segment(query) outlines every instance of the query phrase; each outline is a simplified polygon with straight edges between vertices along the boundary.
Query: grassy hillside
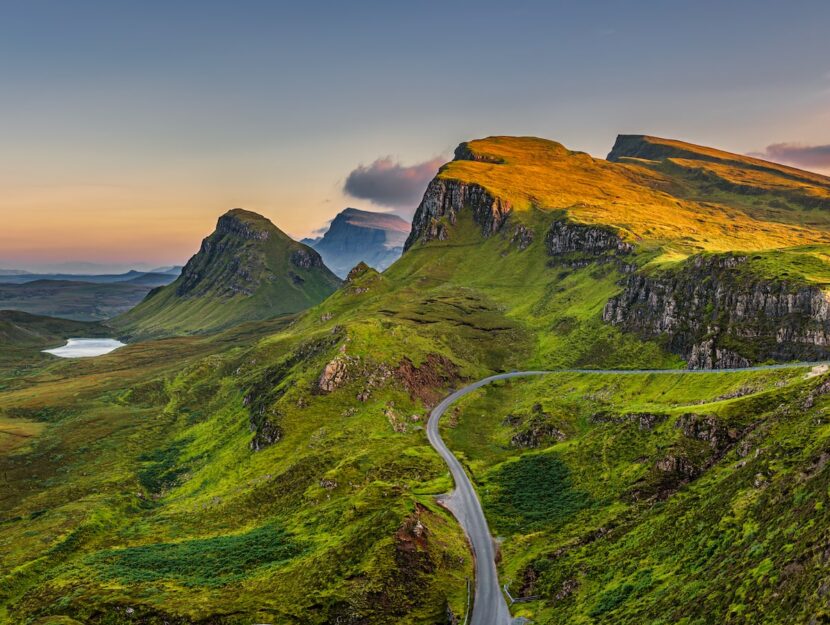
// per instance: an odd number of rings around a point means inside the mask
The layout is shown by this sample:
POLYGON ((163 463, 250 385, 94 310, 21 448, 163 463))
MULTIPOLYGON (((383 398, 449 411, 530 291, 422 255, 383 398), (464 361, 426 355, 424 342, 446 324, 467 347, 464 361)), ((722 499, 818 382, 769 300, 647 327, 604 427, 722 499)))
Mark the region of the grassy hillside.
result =
POLYGON ((335 290, 340 280, 326 268, 315 251, 293 240, 260 215, 235 208, 219 219, 216 231, 203 241, 200 251, 189 261, 178 278, 170 285, 153 290, 141 304, 110 322, 113 327, 127 335, 144 337, 208 332, 226 328, 238 323, 298 312, 319 302, 335 290))
MULTIPOLYGON (((764 179, 763 188, 748 180, 745 188, 734 187, 728 192, 712 193, 710 189, 688 181, 684 172, 663 165, 663 161, 646 161, 633 155, 649 152, 630 149, 631 157, 623 157, 622 149, 612 153, 618 162, 602 161, 583 153, 573 152, 555 142, 536 138, 492 137, 464 144, 475 159, 456 160, 442 167, 439 178, 479 184, 496 196, 510 202, 515 211, 524 212, 534 208, 546 211, 563 210, 573 221, 611 226, 621 230, 625 237, 643 247, 661 246, 676 254, 704 251, 760 250, 800 245, 830 242, 826 213, 795 204, 784 210, 788 218, 775 218, 783 211, 768 203, 775 198, 784 203, 790 185, 799 184, 821 198, 830 193, 830 178, 801 171, 801 179, 789 174, 800 171, 776 165, 764 170, 748 167, 738 168, 748 176, 764 179)), ((727 155, 723 152, 670 141, 669 146, 684 146, 683 156, 693 155, 698 148, 708 154, 727 155)), ((736 156, 738 165, 745 161, 749 165, 763 161, 736 156)), ((720 166, 716 161, 699 161, 710 167, 720 166)), ((660 155, 676 153, 668 149, 660 155)))
POLYGON ((443 431, 451 447, 461 451, 483 495, 485 511, 502 544, 501 576, 515 597, 531 597, 530 602, 516 605, 517 612, 541 623, 804 623, 827 617, 826 604, 821 595, 823 546, 830 537, 830 522, 824 514, 828 504, 827 431, 823 417, 827 409, 828 378, 787 370, 769 373, 642 375, 564 375, 499 384, 468 399, 443 431))
MULTIPOLYGON (((463 620, 472 561, 459 526, 434 500, 452 484, 422 430, 429 408, 451 389, 499 370, 567 367, 678 368, 685 363, 658 340, 646 340, 603 320, 603 310, 629 277, 668 271, 687 256, 730 249, 748 256, 740 271, 779 279, 783 267, 794 281, 818 288, 826 282, 824 227, 764 219, 738 202, 710 205, 669 193, 678 182, 651 165, 599 161, 543 140, 495 138, 462 145, 462 158, 444 167, 432 189, 449 181, 480 186, 504 201, 471 206, 457 187, 440 187, 434 196, 443 209, 398 262, 382 274, 365 267, 302 314, 250 322, 204 336, 192 333, 237 322, 243 314, 273 315, 283 299, 258 294, 263 274, 284 275, 259 252, 275 241, 245 215, 217 229, 178 280, 117 322, 125 333, 177 332, 186 336, 139 342, 90 361, 35 363, 0 389, 0 419, 24 432, 0 459, 7 486, 0 494, 0 617, 12 622, 108 624, 129 623, 445 623, 463 620), (506 220, 482 233, 488 209, 510 205, 506 220)), ((782 372, 615 376, 563 375, 535 381, 517 381, 481 392, 447 415, 447 442, 464 453, 492 524, 504 540, 502 573, 512 592, 540 597, 517 608, 538 622, 804 622, 803 615, 820 613, 811 566, 826 525, 809 525, 808 509, 822 515, 824 375, 782 372)))

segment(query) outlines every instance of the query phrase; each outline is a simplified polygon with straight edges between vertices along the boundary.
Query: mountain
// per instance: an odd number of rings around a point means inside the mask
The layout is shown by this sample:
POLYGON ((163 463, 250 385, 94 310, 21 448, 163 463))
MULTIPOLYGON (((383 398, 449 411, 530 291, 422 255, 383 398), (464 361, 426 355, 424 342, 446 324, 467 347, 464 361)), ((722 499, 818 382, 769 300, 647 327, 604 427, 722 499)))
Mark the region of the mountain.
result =
POLYGON ((327 266, 341 278, 345 278, 350 270, 360 262, 364 262, 382 272, 401 255, 405 241, 411 226, 397 215, 359 210, 354 208, 347 208, 336 216, 323 236, 316 239, 307 239, 308 244, 319 252, 327 266))
POLYGON ((173 266, 169 266, 159 267, 151 270, 146 273, 151 273, 170 274, 176 276, 180 274, 183 268, 182 266, 175 265, 173 266))
POLYGON ((463 144, 428 188, 405 247, 413 250, 431 241, 457 239, 461 218, 470 219, 484 238, 508 238, 521 249, 539 240, 553 265, 572 267, 599 262, 615 265, 621 272, 623 291, 606 301, 601 319, 647 340, 658 340, 694 367, 733 367, 775 359, 820 359, 830 356, 830 305, 825 291, 830 279, 826 256, 830 242, 830 213, 823 208, 830 197, 830 178, 700 146, 644 136, 620 136, 607 162, 569 150, 554 142, 530 138, 495 138, 463 144))
POLYGON ((293 240, 262 216, 242 209, 234 209, 219 218, 215 231, 203 241, 199 252, 192 257, 172 284, 152 291, 143 302, 127 313, 111 321, 114 328, 131 336, 151 336, 210 332, 243 322, 295 313, 315 305, 336 290, 340 282, 325 265, 316 251, 293 240))
MULTIPOLYGON (((609 161, 571 150, 556 142, 530 137, 494 137, 463 143, 430 184, 417 210, 403 256, 382 274, 361 263, 327 299, 295 316, 243 323, 214 334, 138 342, 103 358, 81 362, 19 361, 14 372, 0 378, 0 448, 4 486, 0 491, 0 614, 12 622, 153 623, 356 623, 416 625, 466 622, 475 561, 466 537, 442 496, 454 487, 424 430, 430 410, 451 392, 501 371, 561 370, 531 379, 516 378, 487 384, 453 405, 442 420, 441 435, 469 473, 499 546, 498 579, 516 599, 512 615, 540 623, 819 623, 826 618, 826 547, 830 542, 830 443, 826 424, 830 403, 830 371, 824 366, 754 370, 734 365, 826 357, 830 224, 820 204, 829 179, 690 144, 644 136, 619 138, 609 161)), ((244 307, 248 277, 268 229, 247 214, 221 223, 177 282, 159 291, 192 327, 212 310, 183 307, 177 288, 244 307)))
POLYGON ((173 282, 179 274, 177 272, 176 274, 167 272, 150 272, 146 273, 140 273, 120 283, 127 284, 144 285, 154 287, 165 286, 173 282))

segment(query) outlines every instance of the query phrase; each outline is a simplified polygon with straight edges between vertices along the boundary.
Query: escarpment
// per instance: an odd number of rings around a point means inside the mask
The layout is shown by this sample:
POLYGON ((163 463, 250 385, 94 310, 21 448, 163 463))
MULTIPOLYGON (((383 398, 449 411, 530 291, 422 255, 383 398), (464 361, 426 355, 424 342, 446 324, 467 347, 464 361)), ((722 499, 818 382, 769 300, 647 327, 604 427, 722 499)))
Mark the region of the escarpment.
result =
POLYGON ((417 242, 427 242, 433 240, 446 240, 448 236, 448 226, 455 225, 459 214, 465 207, 471 210, 474 221, 479 225, 484 236, 489 236, 500 230, 513 208, 509 202, 494 196, 478 184, 473 184, 437 177, 431 181, 413 219, 411 231, 403 249, 408 250, 417 242))
POLYGON ((742 367, 769 360, 816 360, 830 357, 830 298, 818 287, 762 277, 752 273, 746 256, 728 255, 699 256, 684 262, 680 268, 652 274, 635 273, 625 279, 622 293, 608 301, 603 312, 603 320, 647 339, 657 339, 665 342, 667 348, 687 360, 689 368, 721 368, 742 367))

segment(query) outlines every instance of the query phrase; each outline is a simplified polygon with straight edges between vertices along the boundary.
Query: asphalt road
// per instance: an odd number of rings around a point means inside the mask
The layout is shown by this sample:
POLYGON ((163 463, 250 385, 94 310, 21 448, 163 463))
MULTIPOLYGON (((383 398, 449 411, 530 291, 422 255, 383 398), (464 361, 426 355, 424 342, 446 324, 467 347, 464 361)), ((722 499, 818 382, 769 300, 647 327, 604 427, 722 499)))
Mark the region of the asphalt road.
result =
POLYGON ((793 368, 803 368, 830 364, 826 362, 811 362, 759 366, 736 369, 689 369, 615 370, 573 369, 549 371, 519 371, 494 375, 477 381, 454 392, 437 405, 430 414, 427 426, 428 440, 449 466, 456 488, 444 501, 461 525, 468 537, 475 557, 475 588, 473 610, 469 625, 510 625, 511 615, 500 586, 495 562, 496 548, 480 503, 474 488, 462 465, 442 440, 439 430, 439 420, 449 407, 460 398, 494 381, 520 377, 527 377, 558 373, 615 374, 715 374, 793 368))

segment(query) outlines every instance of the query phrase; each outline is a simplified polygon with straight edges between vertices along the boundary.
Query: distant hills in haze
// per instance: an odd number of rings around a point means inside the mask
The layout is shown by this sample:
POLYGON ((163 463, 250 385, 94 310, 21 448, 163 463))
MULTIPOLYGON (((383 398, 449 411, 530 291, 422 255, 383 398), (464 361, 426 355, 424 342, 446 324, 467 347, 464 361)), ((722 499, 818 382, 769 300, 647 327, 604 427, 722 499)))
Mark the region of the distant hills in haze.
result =
POLYGON ((351 208, 346 208, 335 217, 325 234, 315 239, 306 239, 302 241, 319 252, 327 266, 339 277, 345 278, 353 267, 362 261, 381 272, 401 256, 405 242, 410 230, 410 224, 399 216, 393 214, 368 211, 351 208))
POLYGON ((180 268, 168 267, 153 272, 131 271, 121 274, 86 275, 82 274, 43 274, 31 273, 20 270, 0 270, 0 308, 79 321, 102 321, 124 312, 135 306, 154 288, 166 285, 175 280, 180 268))
POLYGON ((131 270, 124 273, 114 274, 88 274, 66 273, 38 273, 21 270, 14 270, 0 269, 0 283, 11 284, 20 284, 42 280, 54 280, 96 283, 113 283, 126 282, 150 284, 157 286, 172 282, 181 271, 181 266, 173 266, 155 269, 151 271, 145 271, 131 270))

